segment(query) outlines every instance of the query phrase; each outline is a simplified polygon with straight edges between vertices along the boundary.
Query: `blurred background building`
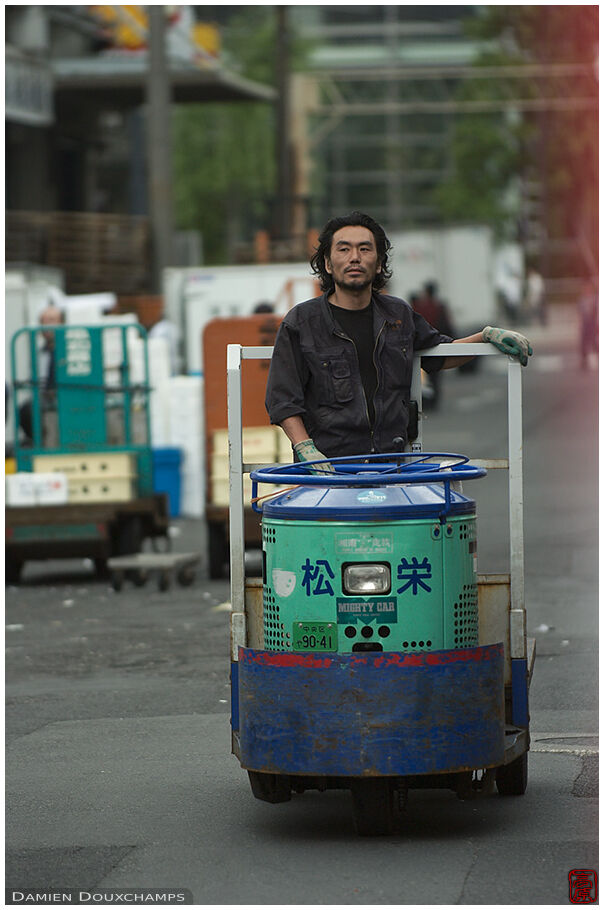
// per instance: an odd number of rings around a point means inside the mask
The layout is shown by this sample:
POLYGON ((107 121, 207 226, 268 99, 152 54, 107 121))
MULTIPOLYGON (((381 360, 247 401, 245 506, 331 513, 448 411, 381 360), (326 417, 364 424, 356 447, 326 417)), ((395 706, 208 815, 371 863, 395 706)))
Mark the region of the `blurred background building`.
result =
MULTIPOLYGON (((166 62, 169 115, 164 163, 166 221, 173 222, 168 261, 172 266, 305 260, 318 230, 332 214, 357 208, 369 211, 392 233, 462 224, 487 225, 498 242, 520 244, 525 263, 536 264, 554 292, 574 295, 581 279, 597 271, 597 7, 374 6, 215 6, 166 6, 161 39, 166 62)), ((152 133, 150 22, 143 6, 6 6, 6 261, 42 263, 63 269, 70 292, 106 290, 132 294, 158 287, 151 268, 154 221, 163 220, 153 209, 152 133)))
MULTIPOLYGON (((151 282, 151 251, 149 145, 150 22, 143 6, 10 6, 5 6, 6 149, 6 262, 42 263, 65 271, 67 291, 77 293, 111 289, 119 294, 148 290, 151 282)), ((166 7, 163 35, 171 103, 180 105, 273 100, 275 91, 235 74, 219 63, 220 35, 216 25, 200 21, 193 7, 166 7)), ((172 265, 200 261, 202 231, 177 232, 173 242, 172 265)))

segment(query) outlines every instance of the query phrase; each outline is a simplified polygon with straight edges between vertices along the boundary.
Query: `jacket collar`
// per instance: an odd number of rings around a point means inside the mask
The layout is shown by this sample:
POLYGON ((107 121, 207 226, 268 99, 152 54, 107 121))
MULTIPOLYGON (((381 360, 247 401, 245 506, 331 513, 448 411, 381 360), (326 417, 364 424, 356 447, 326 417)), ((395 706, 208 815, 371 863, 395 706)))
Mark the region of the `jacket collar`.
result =
MULTIPOLYGON (((381 295, 373 290, 371 298, 371 302, 373 305, 374 329, 379 329, 388 318, 388 316, 381 304, 381 295)), ((336 324, 328 297, 330 292, 326 292, 320 297, 323 312, 331 331, 337 333, 341 333, 341 328, 336 324)))

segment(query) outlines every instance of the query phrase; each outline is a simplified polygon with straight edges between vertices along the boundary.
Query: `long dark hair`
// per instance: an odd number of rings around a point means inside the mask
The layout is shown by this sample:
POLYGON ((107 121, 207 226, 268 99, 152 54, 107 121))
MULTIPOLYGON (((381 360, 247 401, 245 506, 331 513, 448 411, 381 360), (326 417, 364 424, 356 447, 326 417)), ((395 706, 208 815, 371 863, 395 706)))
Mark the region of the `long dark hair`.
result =
POLYGON ((345 226, 361 226, 367 228, 373 233, 376 244, 378 260, 381 266, 381 271, 374 277, 373 286, 376 290, 382 289, 387 283, 391 277, 392 271, 388 263, 388 255, 391 245, 382 227, 375 220, 365 213, 355 211, 348 215, 335 217, 328 221, 318 239, 318 246, 310 261, 313 272, 319 277, 320 285, 323 291, 331 291, 335 287, 333 277, 327 271, 325 265, 325 257, 329 257, 334 233, 345 226))

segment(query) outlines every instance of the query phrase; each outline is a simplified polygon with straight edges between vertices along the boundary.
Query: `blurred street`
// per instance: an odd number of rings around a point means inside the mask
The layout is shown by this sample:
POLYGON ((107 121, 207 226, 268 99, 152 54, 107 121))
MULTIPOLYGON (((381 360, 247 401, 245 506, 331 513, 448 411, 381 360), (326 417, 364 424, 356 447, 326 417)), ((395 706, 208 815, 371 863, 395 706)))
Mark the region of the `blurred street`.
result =
MULTIPOLYGON (((21 586, 6 589, 7 888, 189 888, 198 904, 431 904, 560 904, 568 901, 568 872, 575 868, 597 869, 597 574, 598 568, 597 459, 597 370, 580 368, 577 319, 569 309, 552 308, 547 326, 522 326, 536 351, 524 373, 526 599, 529 636, 537 639, 537 657, 531 693, 531 746, 527 795, 460 802, 449 791, 412 791, 400 831, 386 838, 357 838, 353 828, 349 792, 309 792, 276 807, 253 799, 245 773, 230 754, 229 629, 229 582, 206 580, 205 531, 202 520, 175 520, 172 533, 175 550, 203 552, 202 566, 192 586, 159 591, 153 578, 140 588, 127 583, 118 594, 82 560, 26 564, 21 586)), ((504 358, 485 358, 476 371, 445 375, 440 408, 426 413, 423 448, 489 457, 505 456, 506 388, 504 358)), ((507 495, 504 471, 464 489, 478 499, 478 572, 506 571, 507 495)), ((251 553, 247 572, 259 574, 258 554, 251 553)))

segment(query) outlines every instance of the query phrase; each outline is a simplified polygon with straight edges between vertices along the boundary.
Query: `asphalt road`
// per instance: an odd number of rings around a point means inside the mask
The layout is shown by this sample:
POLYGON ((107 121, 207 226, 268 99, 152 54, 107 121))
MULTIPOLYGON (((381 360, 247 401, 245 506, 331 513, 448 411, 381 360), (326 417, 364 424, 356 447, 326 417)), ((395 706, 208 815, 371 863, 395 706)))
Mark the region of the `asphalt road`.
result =
MULTIPOLYGON (((568 904, 568 871, 597 868, 597 373, 580 371, 574 345, 576 329, 557 315, 549 327, 532 329, 536 353, 524 374, 526 593, 529 634, 537 639, 537 658, 531 692, 531 747, 528 790, 523 798, 490 797, 462 803, 449 791, 412 791, 397 834, 383 838, 358 838, 353 831, 350 795, 346 792, 306 793, 275 807, 253 799, 245 774, 230 752, 228 584, 199 577, 191 588, 126 587, 117 594, 80 561, 27 564, 20 587, 6 589, 6 672, 7 888, 20 890, 189 889, 196 904, 568 904)), ((466 452, 476 457, 503 455, 505 446, 505 380, 492 357, 476 374, 446 374, 442 407, 425 420, 425 448, 466 452)), ((479 572, 506 569, 507 501, 503 471, 473 487, 479 510, 479 572)), ((176 521, 174 546, 184 551, 203 547, 203 529, 198 522, 176 521)))

